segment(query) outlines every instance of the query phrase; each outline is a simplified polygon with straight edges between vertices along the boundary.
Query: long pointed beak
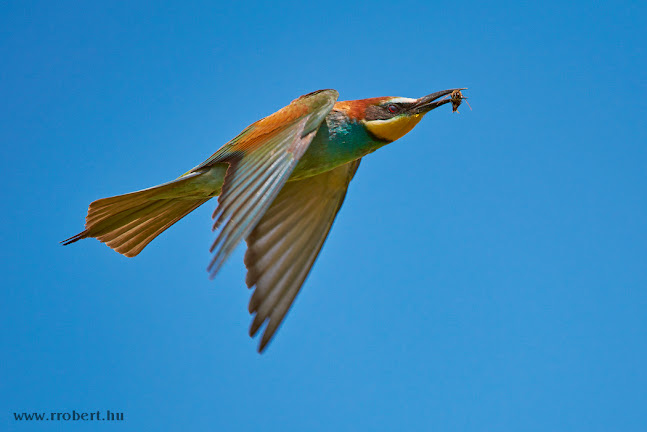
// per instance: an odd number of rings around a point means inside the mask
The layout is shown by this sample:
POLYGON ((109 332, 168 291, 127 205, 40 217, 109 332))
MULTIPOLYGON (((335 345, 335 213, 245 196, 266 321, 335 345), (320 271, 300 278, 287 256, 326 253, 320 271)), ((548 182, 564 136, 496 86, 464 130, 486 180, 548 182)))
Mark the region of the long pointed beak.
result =
POLYGON ((459 88, 455 89, 450 89, 436 92, 426 96, 419 98, 410 108, 410 114, 423 114, 428 112, 440 106, 452 101, 452 98, 447 98, 439 99, 444 96, 449 95, 457 90, 465 90, 465 88, 459 88))

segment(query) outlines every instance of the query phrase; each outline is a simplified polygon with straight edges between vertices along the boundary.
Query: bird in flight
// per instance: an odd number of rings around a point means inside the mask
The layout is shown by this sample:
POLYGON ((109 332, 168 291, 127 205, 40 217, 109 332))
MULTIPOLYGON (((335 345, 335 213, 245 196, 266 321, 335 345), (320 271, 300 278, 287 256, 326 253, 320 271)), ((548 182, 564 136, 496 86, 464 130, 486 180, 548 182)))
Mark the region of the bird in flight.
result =
POLYGON ((464 98, 459 89, 444 90, 416 99, 397 97, 379 97, 360 100, 338 101, 338 92, 328 88, 303 95, 278 111, 250 125, 206 160, 175 180, 147 189, 94 201, 89 206, 84 231, 64 241, 66 245, 85 238, 95 238, 126 257, 135 257, 158 235, 199 206, 217 195, 219 203, 213 214, 213 229, 219 232, 211 248, 213 256, 207 270, 213 278, 243 238, 247 244, 244 262, 247 269, 246 285, 254 289, 248 308, 253 317, 249 332, 253 338, 267 321, 258 349, 262 353, 284 318, 308 274, 327 236, 346 195, 348 186, 364 156, 404 136, 430 111, 451 102, 454 112, 464 98))

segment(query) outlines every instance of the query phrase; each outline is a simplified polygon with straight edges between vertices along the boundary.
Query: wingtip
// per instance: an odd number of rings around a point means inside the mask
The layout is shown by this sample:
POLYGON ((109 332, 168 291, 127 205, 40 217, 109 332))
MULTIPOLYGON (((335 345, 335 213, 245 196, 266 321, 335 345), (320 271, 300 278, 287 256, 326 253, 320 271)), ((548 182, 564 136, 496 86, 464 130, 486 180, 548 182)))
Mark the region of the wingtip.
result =
MULTIPOLYGON (((264 322, 264 320, 260 320, 257 314, 255 314, 249 329, 248 333, 251 338, 254 338, 258 333, 264 322)), ((258 354, 263 354, 267 347, 269 340, 266 339, 264 334, 257 347, 258 354)))
POLYGON ((258 347, 258 351, 261 355, 267 348, 269 344, 273 338, 273 333, 269 335, 265 332, 262 337, 258 347))
POLYGON ((261 355, 264 353, 267 347, 267 343, 260 342, 257 348, 257 351, 260 356, 261 355))
POLYGON ((263 323, 263 321, 259 319, 257 314, 255 314, 253 320, 251 324, 248 332, 250 337, 255 337, 263 323))
MULTIPOLYGON (((212 259, 207 267, 207 271, 209 274, 209 280, 213 280, 223 265, 226 259, 227 258, 223 257, 219 250, 212 259)), ((209 251, 212 252, 212 250, 209 251)))

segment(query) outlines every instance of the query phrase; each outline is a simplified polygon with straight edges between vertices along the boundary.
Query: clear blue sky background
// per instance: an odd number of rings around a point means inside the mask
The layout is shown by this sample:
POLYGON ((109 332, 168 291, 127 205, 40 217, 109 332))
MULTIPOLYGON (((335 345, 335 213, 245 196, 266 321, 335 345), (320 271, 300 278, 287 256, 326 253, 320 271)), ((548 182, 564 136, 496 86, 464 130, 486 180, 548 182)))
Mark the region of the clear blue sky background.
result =
MULTIPOLYGON (((534 5, 517 2, 203 2, 94 4, 10 1, 0 5, 0 131, 3 179, 0 416, 3 430, 71 430, 72 424, 15 423, 12 412, 120 410, 127 420, 109 430, 318 431, 647 431, 647 59, 645 2, 541 2, 534 5), (134 259, 126 259, 93 239, 62 248, 58 242, 81 230, 89 201, 165 182, 198 163, 250 123, 282 107, 297 96, 321 88, 337 88, 344 100, 387 95, 416 97, 450 87, 467 87, 473 112, 463 105, 460 116, 445 106, 429 115, 410 135, 365 158, 321 256, 274 342, 262 357, 247 334, 249 322, 241 247, 215 281, 207 280, 212 201, 176 225, 134 259)), ((106 429, 96 422, 83 428, 106 429)))

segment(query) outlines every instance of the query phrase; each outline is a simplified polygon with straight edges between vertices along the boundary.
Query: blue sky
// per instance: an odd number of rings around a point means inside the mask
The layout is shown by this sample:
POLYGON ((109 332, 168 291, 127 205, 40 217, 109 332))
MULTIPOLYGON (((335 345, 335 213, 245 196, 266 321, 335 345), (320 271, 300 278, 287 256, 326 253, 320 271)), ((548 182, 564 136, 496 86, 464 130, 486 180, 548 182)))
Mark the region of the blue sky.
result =
POLYGON ((124 2, 120 4, 10 1, 0 5, 0 135, 3 148, 2 300, 0 404, 4 430, 45 430, 42 424, 13 421, 13 412, 59 412, 109 410, 124 413, 126 420, 113 430, 320 431, 328 430, 639 431, 647 430, 647 156, 646 11, 645 2, 542 2, 534 5, 517 2, 222 2, 124 2), (464 106, 455 115, 448 106, 433 112, 405 138, 365 158, 322 253, 274 342, 262 357, 247 334, 249 318, 241 247, 214 281, 208 280, 211 202, 178 223, 133 260, 124 258, 92 239, 64 248, 58 242, 81 230, 89 201, 166 182, 200 162, 250 123, 280 108, 299 95, 321 88, 337 88, 343 100, 389 95, 415 97, 451 87, 467 87, 473 112, 464 106))

